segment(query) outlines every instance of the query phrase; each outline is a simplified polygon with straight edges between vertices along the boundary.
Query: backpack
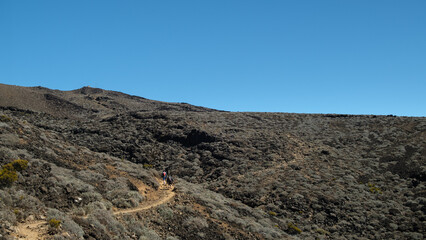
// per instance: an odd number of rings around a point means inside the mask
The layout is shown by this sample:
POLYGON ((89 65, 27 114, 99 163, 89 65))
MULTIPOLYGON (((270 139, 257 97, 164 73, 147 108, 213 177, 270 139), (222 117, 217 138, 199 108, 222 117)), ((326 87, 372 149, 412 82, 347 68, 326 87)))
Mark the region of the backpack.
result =
POLYGON ((164 172, 166 171, 162 172, 162 176, 163 178, 166 177, 166 172, 164 172))

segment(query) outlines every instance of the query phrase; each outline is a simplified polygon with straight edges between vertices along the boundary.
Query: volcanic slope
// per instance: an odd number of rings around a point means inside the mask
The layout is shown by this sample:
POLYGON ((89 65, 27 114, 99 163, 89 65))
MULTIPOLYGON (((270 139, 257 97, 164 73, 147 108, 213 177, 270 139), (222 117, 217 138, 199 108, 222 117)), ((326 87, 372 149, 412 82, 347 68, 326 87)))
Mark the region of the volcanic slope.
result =
POLYGON ((422 239, 425 233, 426 118, 379 116, 288 114, 282 113, 238 113, 218 111, 186 104, 158 102, 116 92, 87 87, 65 92, 37 87, 33 88, 0 85, 0 162, 3 166, 18 158, 29 161, 28 168, 19 173, 17 181, 0 187, 0 233, 5 239, 12 234, 19 222, 28 222, 40 219, 56 219, 62 221, 59 228, 50 227, 50 236, 60 239, 112 239, 116 237, 127 239, 332 239, 384 239, 422 239), (113 213, 113 208, 132 209, 149 201, 149 194, 159 188, 156 178, 165 166, 177 179, 174 198, 166 204, 145 211, 117 217, 113 213), (137 191, 143 185, 146 191, 137 191), (78 217, 88 215, 87 219, 78 217))
POLYGON ((0 106, 5 107, 14 107, 21 109, 45 113, 58 117, 76 119, 91 119, 104 117, 130 111, 162 111, 166 110, 185 111, 213 111, 210 109, 198 107, 183 103, 168 103, 150 100, 141 97, 133 96, 113 91, 109 91, 97 88, 85 87, 71 91, 65 91, 53 90, 42 87, 23 87, 10 85, 0 84, 0 106))
MULTIPOLYGON (((153 192, 149 195, 155 196, 153 200, 147 201, 134 208, 115 210, 113 211, 113 215, 119 215, 135 213, 143 211, 148 209, 153 208, 165 203, 174 197, 173 187, 162 186, 159 190, 153 192)), ((48 234, 47 230, 49 223, 44 220, 39 220, 39 221, 19 224, 16 229, 17 229, 17 235, 18 239, 43 239, 48 238, 48 234)), ((139 191, 146 189, 146 186, 143 186, 139 191)), ((86 216, 81 216, 84 218, 88 218, 87 214, 86 216)))

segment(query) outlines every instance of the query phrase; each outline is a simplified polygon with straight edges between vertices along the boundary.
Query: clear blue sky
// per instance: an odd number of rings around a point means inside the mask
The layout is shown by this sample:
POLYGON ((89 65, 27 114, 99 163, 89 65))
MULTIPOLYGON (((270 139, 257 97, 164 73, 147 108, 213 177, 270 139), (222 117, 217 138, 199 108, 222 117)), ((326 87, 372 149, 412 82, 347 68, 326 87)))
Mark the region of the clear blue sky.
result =
POLYGON ((142 1, 76 0, 68 1, 0 0, 0 83, 27 86, 43 86, 54 89, 69 90, 87 86, 119 91, 156 100, 187 103, 224 110, 237 111, 316 113, 386 114, 412 116, 426 116, 426 0, 320 0, 305 1, 267 0, 230 0, 192 1, 180 0, 142 1))

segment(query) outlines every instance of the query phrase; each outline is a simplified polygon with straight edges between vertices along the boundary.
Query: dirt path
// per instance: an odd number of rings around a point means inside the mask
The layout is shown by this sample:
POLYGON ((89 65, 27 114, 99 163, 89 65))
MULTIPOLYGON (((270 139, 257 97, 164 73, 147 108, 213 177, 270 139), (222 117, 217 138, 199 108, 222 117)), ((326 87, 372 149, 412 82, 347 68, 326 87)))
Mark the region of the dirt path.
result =
POLYGON ((43 239, 41 236, 42 234, 47 232, 47 222, 43 220, 39 220, 39 221, 28 223, 19 224, 16 228, 16 233, 15 237, 18 239, 33 239, 37 240, 39 239, 43 239))
POLYGON ((163 190, 161 189, 158 191, 163 191, 165 194, 157 200, 149 201, 135 208, 123 209, 115 211, 114 210, 114 215, 127 214, 133 213, 149 209, 158 206, 167 202, 172 199, 175 195, 175 192, 171 191, 174 189, 167 189, 163 190))
MULTIPOLYGON (((156 192, 152 193, 153 199, 144 202, 137 207, 133 208, 125 209, 114 209, 113 212, 114 215, 118 215, 129 214, 145 210, 156 207, 169 201, 175 196, 175 192, 173 192, 173 188, 166 188, 162 186, 156 192)), ((28 239, 41 240, 45 239, 44 235, 47 233, 48 225, 46 220, 40 220, 35 222, 18 224, 15 231, 15 237, 18 239, 28 239)), ((85 216, 82 218, 86 218, 89 216, 85 216)), ((143 189, 139 189, 140 191, 143 189)))

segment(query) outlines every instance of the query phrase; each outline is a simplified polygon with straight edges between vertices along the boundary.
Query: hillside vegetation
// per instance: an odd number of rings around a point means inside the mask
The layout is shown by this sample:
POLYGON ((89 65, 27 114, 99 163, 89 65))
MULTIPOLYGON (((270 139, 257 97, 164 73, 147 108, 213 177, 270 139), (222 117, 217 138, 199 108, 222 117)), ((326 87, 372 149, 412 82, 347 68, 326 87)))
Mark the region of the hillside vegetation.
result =
POLYGON ((39 235, 46 239, 301 239, 423 239, 426 232, 425 220, 426 188, 426 118, 413 117, 339 115, 334 114, 240 113, 219 111, 187 104, 159 102, 111 91, 87 87, 72 91, 59 91, 39 87, 29 88, 5 85, 0 86, 0 239, 25 238, 18 226, 39 221, 46 222, 46 230, 39 229, 39 235), (158 200, 164 188, 159 181, 160 171, 167 167, 177 181, 174 190, 175 196, 161 204, 120 215, 113 214, 119 210, 140 208, 158 200))

